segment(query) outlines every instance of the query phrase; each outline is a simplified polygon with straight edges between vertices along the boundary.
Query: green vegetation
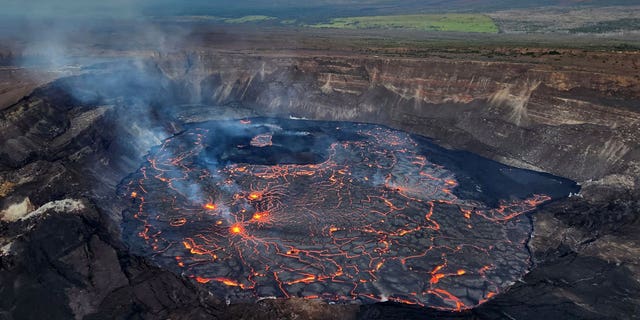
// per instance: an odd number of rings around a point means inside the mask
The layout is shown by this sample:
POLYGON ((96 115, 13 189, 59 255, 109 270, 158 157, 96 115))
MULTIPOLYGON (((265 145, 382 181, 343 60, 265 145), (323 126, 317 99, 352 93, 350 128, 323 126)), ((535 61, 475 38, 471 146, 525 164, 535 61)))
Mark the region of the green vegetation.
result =
POLYGON ((189 20, 204 20, 215 21, 232 24, 254 23, 255 24, 265 23, 295 26, 300 26, 318 28, 359 29, 408 29, 430 31, 477 32, 484 33, 498 33, 498 27, 490 17, 480 14, 421 14, 419 15, 405 15, 371 16, 337 18, 333 18, 324 23, 310 24, 306 24, 298 20, 290 19, 280 19, 272 16, 262 15, 250 15, 239 17, 195 16, 183 16, 182 18, 189 20))
POLYGON ((277 19, 274 17, 262 15, 248 15, 250 16, 245 16, 238 18, 227 18, 223 20, 226 23, 251 23, 262 22, 277 19))
POLYGON ((233 18, 226 17, 212 16, 203 16, 180 16, 177 20, 188 21, 209 21, 227 23, 231 24, 254 23, 268 22, 269 21, 277 20, 277 18, 269 16, 261 15, 252 15, 233 18))
POLYGON ((365 29, 412 29, 430 31, 480 32, 483 33, 498 33, 498 27, 490 17, 480 14, 422 14, 418 15, 402 15, 352 17, 331 19, 328 23, 315 24, 306 26, 317 28, 365 29))

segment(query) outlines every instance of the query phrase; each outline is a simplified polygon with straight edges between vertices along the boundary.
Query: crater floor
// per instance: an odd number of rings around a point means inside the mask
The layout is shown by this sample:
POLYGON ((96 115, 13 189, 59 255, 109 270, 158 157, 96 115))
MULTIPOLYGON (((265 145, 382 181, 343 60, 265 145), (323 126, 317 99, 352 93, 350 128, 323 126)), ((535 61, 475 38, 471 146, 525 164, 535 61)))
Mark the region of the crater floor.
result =
POLYGON ((370 303, 388 300, 448 310, 468 309, 480 304, 509 287, 530 269, 530 254, 526 245, 533 228, 527 213, 549 200, 566 196, 576 189, 574 182, 544 174, 508 167, 468 153, 446 150, 423 138, 381 126, 357 123, 306 121, 264 118, 240 120, 207 122, 193 125, 152 150, 142 167, 123 181, 119 190, 121 196, 131 198, 129 207, 123 214, 123 228, 126 240, 134 252, 148 257, 160 266, 207 284, 212 292, 233 302, 248 301, 266 297, 292 297, 370 303))

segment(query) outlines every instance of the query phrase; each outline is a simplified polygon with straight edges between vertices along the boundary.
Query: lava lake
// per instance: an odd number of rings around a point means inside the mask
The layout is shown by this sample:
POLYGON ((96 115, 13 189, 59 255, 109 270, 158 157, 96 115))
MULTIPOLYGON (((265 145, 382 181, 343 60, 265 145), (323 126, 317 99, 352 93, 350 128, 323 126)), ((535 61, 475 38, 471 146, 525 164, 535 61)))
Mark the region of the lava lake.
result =
POLYGON ((331 301, 369 303, 392 301, 446 310, 463 310, 479 305, 504 290, 527 273, 531 265, 527 243, 533 230, 529 214, 542 204, 578 191, 577 185, 570 180, 532 171, 510 167, 466 152, 446 150, 426 138, 378 125, 360 123, 261 118, 193 123, 151 151, 142 167, 123 181, 119 189, 122 197, 130 198, 130 206, 123 214, 123 234, 132 251, 150 258, 154 263, 207 285, 214 294, 233 302, 254 301, 258 299, 298 297, 331 301))

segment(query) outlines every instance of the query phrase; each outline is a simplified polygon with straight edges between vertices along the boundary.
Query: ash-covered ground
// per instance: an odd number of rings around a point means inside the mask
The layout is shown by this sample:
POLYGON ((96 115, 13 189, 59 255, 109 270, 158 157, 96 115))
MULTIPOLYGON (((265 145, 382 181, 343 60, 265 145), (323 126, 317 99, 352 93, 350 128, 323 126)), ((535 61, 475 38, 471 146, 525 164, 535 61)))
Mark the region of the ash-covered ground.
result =
POLYGON ((123 234, 134 252, 147 257, 160 266, 205 284, 220 298, 233 302, 246 302, 268 297, 322 299, 332 301, 372 303, 386 300, 447 310, 469 309, 486 301, 509 287, 529 270, 531 262, 527 244, 533 226, 527 214, 549 200, 567 196, 579 188, 570 180, 501 165, 469 154, 444 150, 422 138, 381 126, 357 123, 255 118, 195 124, 153 149, 140 169, 123 181, 120 194, 131 199, 131 205, 124 213, 123 234))

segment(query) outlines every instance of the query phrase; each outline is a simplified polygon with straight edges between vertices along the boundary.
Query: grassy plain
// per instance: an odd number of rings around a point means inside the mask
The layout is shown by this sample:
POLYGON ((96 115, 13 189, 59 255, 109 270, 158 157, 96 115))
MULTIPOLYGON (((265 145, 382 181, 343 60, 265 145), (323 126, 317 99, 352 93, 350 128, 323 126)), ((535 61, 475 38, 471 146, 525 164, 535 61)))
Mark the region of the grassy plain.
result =
POLYGON ((317 28, 360 29, 411 29, 429 31, 479 32, 482 33, 498 33, 498 27, 490 17, 480 14, 418 14, 416 15, 365 16, 359 17, 333 18, 326 23, 313 24, 307 26, 317 28))
POLYGON ((250 16, 245 16, 238 18, 228 18, 224 19, 224 22, 229 23, 251 23, 262 22, 276 19, 277 18, 263 15, 248 15, 250 16))

